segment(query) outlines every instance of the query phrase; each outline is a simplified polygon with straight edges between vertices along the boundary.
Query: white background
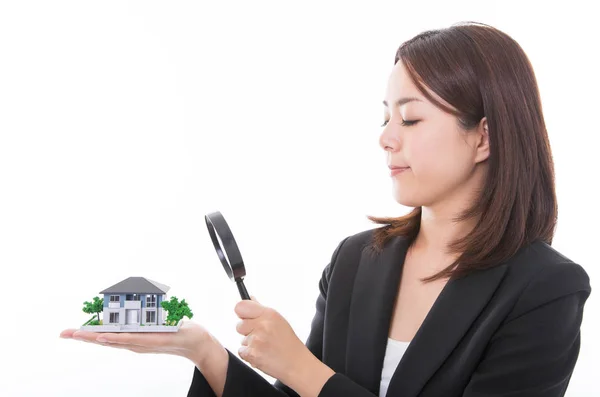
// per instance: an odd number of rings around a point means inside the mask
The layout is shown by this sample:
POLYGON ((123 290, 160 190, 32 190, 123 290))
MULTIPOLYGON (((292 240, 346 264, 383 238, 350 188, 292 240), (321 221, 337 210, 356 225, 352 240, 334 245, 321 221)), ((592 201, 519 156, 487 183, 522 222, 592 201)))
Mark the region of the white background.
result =
MULTIPOLYGON (((0 282, 3 306, 0 330, 0 396, 184 396, 189 386, 194 366, 180 357, 145 355, 59 339, 61 329, 78 326, 90 316, 81 311, 82 304, 101 290, 129 276, 144 276, 171 286, 170 294, 187 299, 196 317, 234 353, 241 341, 233 308, 240 298, 234 284, 227 278, 214 251, 203 219, 206 212, 221 211, 231 226, 247 266, 246 288, 264 304, 275 308, 287 318, 303 341, 308 335, 321 273, 337 244, 348 235, 373 227, 365 215, 399 215, 408 211, 394 201, 383 151, 378 147, 385 85, 398 44, 422 31, 472 19, 493 25, 513 36, 527 52, 536 70, 556 164, 560 216, 554 246, 586 269, 593 282, 598 279, 597 228, 598 133, 597 22, 589 4, 573 1, 552 5, 547 2, 414 2, 239 1, 235 2, 29 1, 0 2, 0 282)), ((600 353, 597 291, 586 304, 581 354, 567 396, 598 396, 597 359, 600 353)))

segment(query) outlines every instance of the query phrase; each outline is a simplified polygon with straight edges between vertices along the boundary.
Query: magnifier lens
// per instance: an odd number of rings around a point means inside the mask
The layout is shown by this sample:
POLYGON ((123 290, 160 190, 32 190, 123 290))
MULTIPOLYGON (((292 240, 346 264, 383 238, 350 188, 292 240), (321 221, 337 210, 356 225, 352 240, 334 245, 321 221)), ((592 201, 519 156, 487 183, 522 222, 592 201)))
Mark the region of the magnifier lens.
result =
POLYGON ((224 245, 219 235, 220 234, 216 234, 216 237, 219 244, 220 250, 220 255, 223 255, 223 259, 227 262, 227 266, 231 269, 231 263, 228 256, 227 257, 227 252, 223 249, 224 245))
POLYGON ((224 218, 220 212, 215 212, 205 216, 207 227, 215 249, 223 267, 229 278, 235 281, 242 299, 249 300, 249 295, 244 285, 243 280, 246 274, 245 267, 236 242, 224 218))

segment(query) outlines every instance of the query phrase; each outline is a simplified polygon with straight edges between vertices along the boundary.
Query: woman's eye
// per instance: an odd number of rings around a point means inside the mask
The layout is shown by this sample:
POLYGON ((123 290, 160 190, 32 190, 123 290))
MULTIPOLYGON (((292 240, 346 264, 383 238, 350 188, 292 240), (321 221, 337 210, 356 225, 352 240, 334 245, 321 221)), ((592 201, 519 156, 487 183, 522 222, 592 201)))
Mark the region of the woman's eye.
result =
POLYGON ((417 123, 419 121, 417 120, 402 120, 402 125, 405 126, 411 126, 417 123))
MULTIPOLYGON (((419 120, 402 120, 402 125, 405 126, 411 126, 416 124, 419 120)), ((385 127, 388 124, 389 120, 385 120, 381 127, 385 127)))

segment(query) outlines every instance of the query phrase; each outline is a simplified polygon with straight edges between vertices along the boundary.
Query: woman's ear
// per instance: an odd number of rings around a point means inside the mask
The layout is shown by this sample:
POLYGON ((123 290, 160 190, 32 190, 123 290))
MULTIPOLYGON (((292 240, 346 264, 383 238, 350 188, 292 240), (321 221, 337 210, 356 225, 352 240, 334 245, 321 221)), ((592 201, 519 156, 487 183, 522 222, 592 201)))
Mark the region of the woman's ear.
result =
POLYGON ((490 154, 490 148, 489 137, 488 124, 485 116, 480 122, 476 128, 475 133, 477 137, 475 150, 476 149, 475 161, 478 163, 487 160, 490 154))

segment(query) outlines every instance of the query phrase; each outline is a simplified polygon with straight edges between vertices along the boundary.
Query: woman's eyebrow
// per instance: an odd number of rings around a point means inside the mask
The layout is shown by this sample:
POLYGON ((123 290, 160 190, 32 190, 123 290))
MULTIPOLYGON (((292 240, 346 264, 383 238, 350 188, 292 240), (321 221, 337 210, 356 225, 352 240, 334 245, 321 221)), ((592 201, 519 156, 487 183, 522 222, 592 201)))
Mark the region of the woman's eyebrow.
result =
MULTIPOLYGON (((413 97, 404 97, 395 101, 395 105, 397 106, 401 106, 407 103, 414 101, 422 102, 419 98, 413 97)), ((385 100, 383 100, 383 102, 384 106, 388 107, 388 102, 385 100)))

